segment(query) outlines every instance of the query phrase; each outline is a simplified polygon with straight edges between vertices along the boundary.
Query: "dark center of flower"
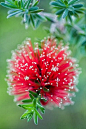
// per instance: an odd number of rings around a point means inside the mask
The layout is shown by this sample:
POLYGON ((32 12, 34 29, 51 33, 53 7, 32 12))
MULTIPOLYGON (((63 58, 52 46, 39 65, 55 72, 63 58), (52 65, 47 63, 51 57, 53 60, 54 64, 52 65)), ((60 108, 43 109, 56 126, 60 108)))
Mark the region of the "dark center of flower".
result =
POLYGON ((38 84, 40 81, 39 77, 38 80, 33 81, 38 84))
POLYGON ((43 89, 45 92, 49 92, 51 87, 52 86, 48 85, 43 88, 43 89))
POLYGON ((41 69, 39 65, 37 63, 37 66, 39 70, 39 75, 41 75, 41 69))

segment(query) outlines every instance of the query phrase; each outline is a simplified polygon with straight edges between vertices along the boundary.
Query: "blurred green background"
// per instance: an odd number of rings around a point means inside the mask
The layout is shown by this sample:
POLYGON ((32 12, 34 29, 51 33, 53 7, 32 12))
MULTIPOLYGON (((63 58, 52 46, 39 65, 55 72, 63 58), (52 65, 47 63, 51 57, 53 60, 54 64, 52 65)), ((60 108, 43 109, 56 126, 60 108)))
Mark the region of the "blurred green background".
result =
MULTIPOLYGON (((26 30, 25 31, 24 25, 22 25, 20 24, 21 20, 21 18, 15 18, 15 17, 8 19, 6 19, 7 13, 7 9, 4 8, 0 6, 0 129, 86 129, 86 59, 85 57, 80 60, 80 67, 82 68, 82 72, 79 78, 79 83, 77 87, 78 87, 79 91, 80 92, 76 93, 76 97, 72 99, 76 102, 75 103, 73 106, 64 107, 66 108, 63 110, 56 108, 54 110, 50 110, 46 109, 46 111, 44 115, 43 116, 44 119, 43 120, 39 120, 39 124, 36 126, 32 121, 29 123, 26 122, 26 120, 21 120, 19 119, 22 114, 25 111, 17 106, 16 107, 16 103, 13 102, 13 96, 9 96, 7 93, 7 84, 4 79, 6 76, 7 65, 6 60, 7 59, 11 58, 11 50, 13 50, 17 48, 17 45, 22 43, 22 41, 24 41, 26 37, 30 37, 32 39, 32 43, 33 42, 35 38, 42 38, 45 36, 47 36, 45 32, 42 28, 43 28, 43 25, 40 26, 37 30, 33 30, 31 27, 26 30)), ((43 6, 47 12, 49 10, 49 6, 48 4, 50 0, 41 0, 41 7, 43 6)))

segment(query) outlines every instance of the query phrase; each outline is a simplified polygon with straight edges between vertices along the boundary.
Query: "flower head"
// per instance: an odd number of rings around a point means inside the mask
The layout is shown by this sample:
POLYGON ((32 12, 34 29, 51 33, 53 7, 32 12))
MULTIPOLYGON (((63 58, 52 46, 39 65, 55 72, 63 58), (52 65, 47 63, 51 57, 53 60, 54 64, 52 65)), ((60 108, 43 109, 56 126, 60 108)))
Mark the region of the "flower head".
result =
POLYGON ((50 104, 54 104, 61 108, 65 105, 69 104, 73 104, 71 97, 75 95, 74 94, 73 92, 77 91, 76 85, 77 83, 77 78, 80 72, 80 71, 77 64, 75 59, 70 57, 70 52, 67 45, 65 46, 62 44, 57 45, 56 40, 55 40, 51 38, 47 38, 49 39, 44 39, 41 43, 41 48, 38 47, 38 43, 35 43, 35 48, 33 49, 30 39, 27 39, 22 45, 17 48, 19 49, 12 52, 12 57, 8 62, 9 65, 8 70, 7 80, 9 85, 9 93, 12 95, 16 96, 14 100, 18 101, 29 98, 29 94, 28 91, 31 90, 35 92, 36 92, 40 91, 41 97, 43 97, 47 99, 47 102, 42 101, 42 99, 41 98, 41 103, 44 105, 50 104))

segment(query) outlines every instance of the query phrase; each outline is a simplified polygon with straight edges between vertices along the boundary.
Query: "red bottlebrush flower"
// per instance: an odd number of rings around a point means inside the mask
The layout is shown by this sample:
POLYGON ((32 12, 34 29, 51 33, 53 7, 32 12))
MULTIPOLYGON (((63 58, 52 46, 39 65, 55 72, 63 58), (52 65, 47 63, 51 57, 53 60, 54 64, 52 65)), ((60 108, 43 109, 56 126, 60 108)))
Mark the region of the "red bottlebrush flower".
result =
POLYGON ((57 45, 56 40, 52 39, 53 38, 49 38, 44 40, 43 40, 41 44, 41 48, 38 48, 38 43, 35 43, 35 49, 33 49, 32 45, 30 40, 28 38, 20 47, 19 45, 18 50, 13 51, 12 54, 12 59, 8 60, 9 67, 8 68, 8 76, 7 74, 8 79, 7 79, 9 86, 9 92, 11 95, 15 95, 15 101, 18 101, 29 98, 29 92, 27 91, 31 90, 35 92, 40 91, 41 96, 46 98, 47 100, 47 102, 45 102, 41 100, 41 103, 44 105, 50 104, 54 104, 61 108, 65 105, 73 103, 71 99, 72 96, 74 96, 74 92, 77 91, 76 85, 77 83, 77 78, 80 72, 75 59, 70 57, 70 52, 67 45, 65 46, 62 44, 57 45))

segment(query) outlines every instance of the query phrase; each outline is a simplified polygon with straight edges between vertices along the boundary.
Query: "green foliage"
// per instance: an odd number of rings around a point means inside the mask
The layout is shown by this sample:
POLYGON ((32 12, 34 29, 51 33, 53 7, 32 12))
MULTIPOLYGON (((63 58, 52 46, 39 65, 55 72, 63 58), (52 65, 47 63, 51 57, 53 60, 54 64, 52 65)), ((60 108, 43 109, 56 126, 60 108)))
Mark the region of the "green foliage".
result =
POLYGON ((27 117, 27 122, 29 122, 32 118, 33 116, 34 122, 37 126, 38 122, 38 117, 41 119, 43 119, 41 115, 38 110, 39 108, 41 112, 41 113, 45 113, 45 109, 44 108, 41 104, 40 102, 41 98, 40 93, 39 95, 40 92, 37 93, 32 91, 29 91, 29 93, 30 99, 23 100, 22 102, 27 104, 19 104, 18 106, 23 108, 27 110, 25 112, 21 117, 21 119, 26 119, 27 117))
POLYGON ((84 9, 83 4, 79 3, 78 2, 77 4, 78 0, 57 0, 50 2, 50 6, 51 4, 56 11, 56 15, 58 15, 63 18, 68 18, 71 22, 72 20, 71 16, 73 16, 78 17, 79 15, 79 14, 83 13, 81 14, 85 13, 84 10, 85 12, 85 7, 84 9))
MULTIPOLYGON (((54 38, 58 40, 59 43, 61 41, 65 44, 69 43, 70 47, 73 48, 76 46, 76 49, 81 52, 79 53, 84 55, 82 56, 86 55, 86 29, 85 25, 86 26, 85 22, 85 18, 82 14, 80 17, 81 18, 75 19, 74 18, 72 23, 70 22, 65 22, 62 29, 59 25, 58 27, 56 26, 54 31, 52 32, 51 33, 51 29, 47 27, 44 28, 45 30, 48 34, 48 35, 52 36, 52 34, 54 38)), ((78 55, 77 51, 76 53, 73 54, 76 54, 72 56, 74 56, 78 55)))
MULTIPOLYGON (((71 24, 72 23, 66 23, 65 26, 67 29, 66 28, 67 32, 67 36, 69 34, 70 37, 69 40, 70 45, 74 47, 75 45, 76 47, 76 49, 81 52, 79 53, 84 55, 82 56, 86 55, 86 43, 85 45, 86 39, 86 28, 85 17, 83 15, 79 18, 74 20, 75 21, 71 24)), ((77 52, 76 55, 78 56, 77 52)))
POLYGON ((23 17, 23 21, 21 22, 25 23, 26 27, 27 28, 30 24, 35 28, 37 28, 40 24, 42 22, 46 21, 46 18, 45 17, 40 15, 39 12, 43 11, 43 9, 39 9, 39 7, 37 6, 39 2, 38 0, 5 0, 5 2, 1 2, 1 5, 5 7, 10 9, 8 12, 8 14, 7 18, 9 18, 16 15, 17 16, 22 16, 23 17))

